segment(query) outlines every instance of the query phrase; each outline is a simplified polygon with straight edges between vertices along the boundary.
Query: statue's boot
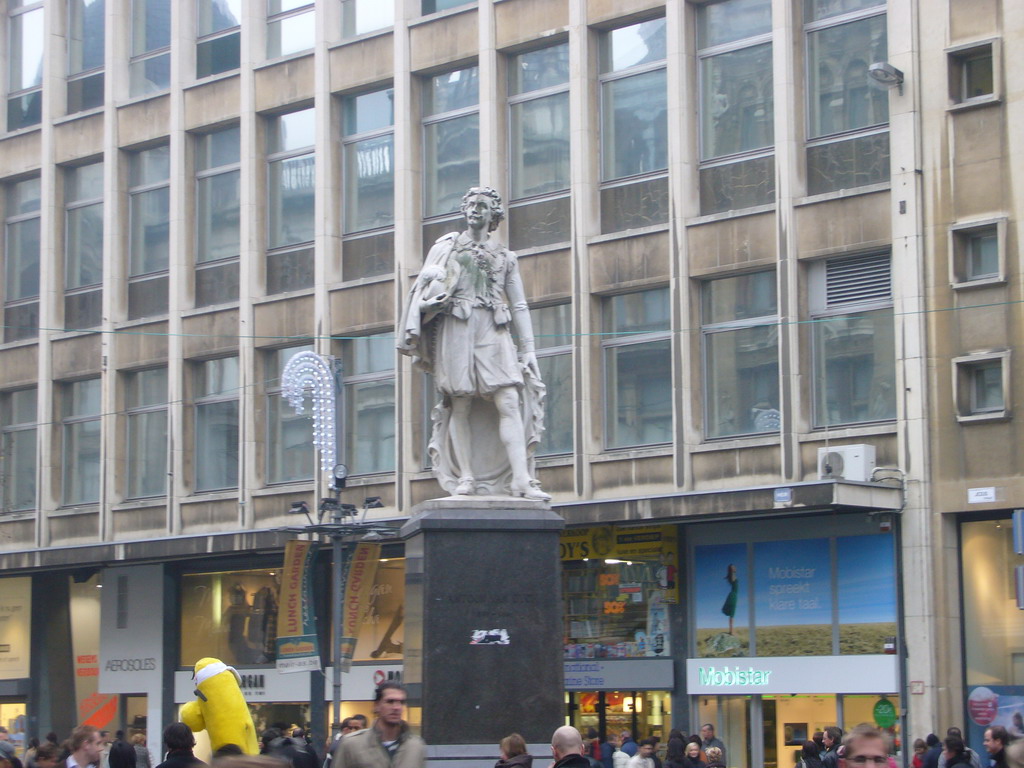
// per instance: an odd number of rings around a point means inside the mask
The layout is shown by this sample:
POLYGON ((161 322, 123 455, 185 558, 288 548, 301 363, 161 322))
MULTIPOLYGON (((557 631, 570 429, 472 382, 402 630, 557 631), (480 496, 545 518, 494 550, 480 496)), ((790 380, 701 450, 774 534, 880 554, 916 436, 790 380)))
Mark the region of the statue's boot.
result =
POLYGON ((511 487, 511 495, 521 497, 530 500, 550 501, 552 497, 541 489, 538 481, 532 480, 524 485, 513 483, 511 487))

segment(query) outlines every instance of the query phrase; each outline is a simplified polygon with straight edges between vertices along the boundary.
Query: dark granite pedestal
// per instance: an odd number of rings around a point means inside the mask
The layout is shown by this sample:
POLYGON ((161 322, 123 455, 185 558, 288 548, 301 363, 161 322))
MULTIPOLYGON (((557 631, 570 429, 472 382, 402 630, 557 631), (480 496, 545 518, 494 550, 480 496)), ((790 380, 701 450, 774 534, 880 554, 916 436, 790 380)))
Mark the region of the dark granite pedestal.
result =
MULTIPOLYGON (((491 767, 498 756, 498 741, 516 731, 531 745, 549 745, 552 732, 564 722, 563 637, 558 534, 565 522, 544 503, 501 497, 449 497, 420 503, 401 533, 406 542, 404 673, 411 705, 422 707, 422 731, 433 766, 456 765, 462 768, 491 767)), ((546 761, 550 749, 538 754, 546 761)))

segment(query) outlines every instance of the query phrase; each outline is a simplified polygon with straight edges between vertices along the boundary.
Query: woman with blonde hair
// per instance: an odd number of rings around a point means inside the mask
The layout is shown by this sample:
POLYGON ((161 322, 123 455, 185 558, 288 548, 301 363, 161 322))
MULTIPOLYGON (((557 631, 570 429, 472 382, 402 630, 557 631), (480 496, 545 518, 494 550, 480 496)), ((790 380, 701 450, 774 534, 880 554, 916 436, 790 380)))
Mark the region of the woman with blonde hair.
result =
POLYGON ((149 752, 146 746, 146 735, 140 732, 135 734, 131 737, 131 741, 136 753, 136 764, 137 768, 152 768, 152 764, 149 752))

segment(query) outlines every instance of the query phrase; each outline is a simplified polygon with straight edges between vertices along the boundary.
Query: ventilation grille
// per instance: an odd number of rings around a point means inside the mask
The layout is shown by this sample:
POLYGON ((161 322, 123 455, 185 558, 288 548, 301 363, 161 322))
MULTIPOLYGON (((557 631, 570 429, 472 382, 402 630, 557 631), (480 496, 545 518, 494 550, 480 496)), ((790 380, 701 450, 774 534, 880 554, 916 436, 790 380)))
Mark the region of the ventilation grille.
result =
POLYGON ((828 261, 826 265, 826 301, 828 307, 859 303, 885 301, 891 299, 891 271, 889 254, 878 254, 868 256, 828 261))

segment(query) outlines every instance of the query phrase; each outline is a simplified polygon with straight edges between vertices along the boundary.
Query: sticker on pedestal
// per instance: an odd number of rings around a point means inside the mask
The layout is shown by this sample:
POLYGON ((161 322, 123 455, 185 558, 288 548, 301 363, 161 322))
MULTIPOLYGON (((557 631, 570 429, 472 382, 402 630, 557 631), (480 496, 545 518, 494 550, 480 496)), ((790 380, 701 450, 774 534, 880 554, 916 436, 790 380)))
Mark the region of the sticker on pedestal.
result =
POLYGON ((505 629, 491 629, 489 630, 473 630, 470 645, 510 645, 509 632, 505 629))

